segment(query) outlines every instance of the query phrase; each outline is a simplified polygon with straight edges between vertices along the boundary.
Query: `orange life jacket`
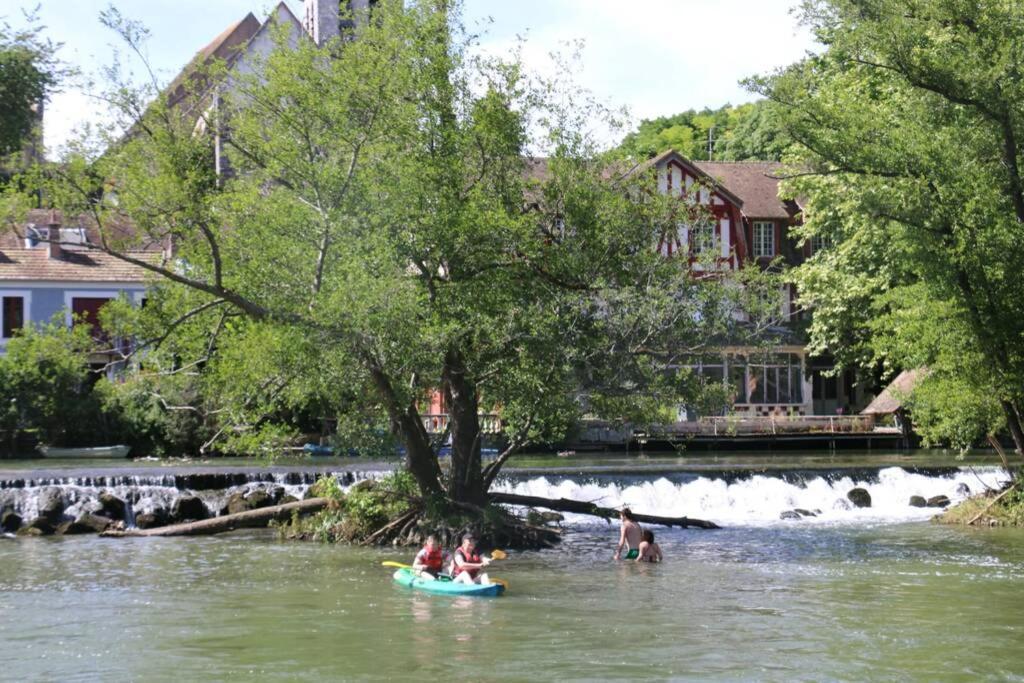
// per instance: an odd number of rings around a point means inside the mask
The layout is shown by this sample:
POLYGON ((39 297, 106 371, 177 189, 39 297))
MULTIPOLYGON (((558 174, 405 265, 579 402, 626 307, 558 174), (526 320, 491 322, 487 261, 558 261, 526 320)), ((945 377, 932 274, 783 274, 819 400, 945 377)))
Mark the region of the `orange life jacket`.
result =
POLYGON ((443 551, 438 547, 434 547, 431 551, 424 547, 417 557, 427 570, 433 572, 440 572, 443 567, 443 551))
POLYGON ((455 550, 452 565, 452 571, 451 573, 453 578, 464 572, 469 573, 470 577, 475 578, 481 569, 477 568, 466 568, 461 566, 455 561, 454 557, 461 556, 464 562, 475 564, 479 564, 482 562, 480 555, 475 553, 467 555, 461 547, 455 550))

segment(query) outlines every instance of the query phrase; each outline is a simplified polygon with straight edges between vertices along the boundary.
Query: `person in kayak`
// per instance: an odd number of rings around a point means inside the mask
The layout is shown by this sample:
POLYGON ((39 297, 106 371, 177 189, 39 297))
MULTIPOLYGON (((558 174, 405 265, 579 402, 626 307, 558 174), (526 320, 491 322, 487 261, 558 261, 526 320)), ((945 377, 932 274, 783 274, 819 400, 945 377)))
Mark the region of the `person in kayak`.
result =
POLYGON ((426 538, 424 546, 416 555, 413 562, 413 568, 421 577, 432 579, 436 579, 442 573, 446 555, 441 548, 435 535, 431 534, 426 538))
POLYGON ((627 553, 625 559, 629 560, 636 559, 638 556, 642 533, 642 529, 635 519, 629 507, 624 507, 620 512, 620 519, 621 523, 620 532, 620 539, 614 557, 615 561, 621 558, 623 548, 627 548, 627 553))
POLYGON ((481 569, 490 564, 490 559, 479 555, 476 551, 476 538, 468 532, 463 537, 461 546, 454 551, 450 571, 453 581, 468 584, 476 583, 489 586, 490 580, 486 573, 481 573, 481 569))
POLYGON ((639 545, 638 550, 637 562, 661 563, 663 558, 660 547, 655 541, 654 532, 645 528, 642 532, 642 539, 639 545))

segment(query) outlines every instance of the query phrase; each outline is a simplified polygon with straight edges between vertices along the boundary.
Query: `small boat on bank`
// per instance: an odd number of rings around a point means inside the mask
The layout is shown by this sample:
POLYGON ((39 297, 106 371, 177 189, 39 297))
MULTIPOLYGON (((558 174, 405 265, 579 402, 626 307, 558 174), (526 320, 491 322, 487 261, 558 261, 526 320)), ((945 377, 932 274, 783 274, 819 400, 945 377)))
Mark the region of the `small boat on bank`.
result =
POLYGON ((401 585, 431 593, 452 595, 473 596, 501 596, 506 588, 501 583, 492 583, 487 585, 477 584, 467 584, 451 581, 424 579, 419 576, 410 568, 398 568, 393 575, 393 580, 401 585))
POLYGON ((129 445, 119 445, 95 447, 65 448, 41 445, 38 449, 44 458, 63 459, 98 459, 125 458, 131 450, 129 445))

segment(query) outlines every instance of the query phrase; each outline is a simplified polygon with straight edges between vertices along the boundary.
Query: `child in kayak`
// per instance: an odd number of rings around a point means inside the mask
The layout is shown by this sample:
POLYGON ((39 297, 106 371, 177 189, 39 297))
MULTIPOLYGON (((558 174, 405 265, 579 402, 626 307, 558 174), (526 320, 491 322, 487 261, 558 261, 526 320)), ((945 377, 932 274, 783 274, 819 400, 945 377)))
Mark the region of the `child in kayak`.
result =
POLYGON ((477 554, 475 547, 476 540, 472 534, 468 533, 463 536, 462 545, 454 551, 450 571, 453 581, 468 584, 478 583, 484 585, 490 585, 490 580, 486 573, 480 573, 482 569, 490 563, 490 559, 477 554))
POLYGON ((645 528, 642 532, 642 540, 639 545, 638 550, 637 562, 641 562, 660 563, 663 559, 660 547, 654 540, 654 532, 645 528))
POLYGON ((417 554, 413 562, 413 569, 422 577, 431 579, 435 579, 440 575, 443 570, 446 553, 443 552, 435 536, 432 534, 426 538, 424 546, 417 554))
POLYGON ((625 559, 630 560, 637 558, 639 550, 638 550, 641 540, 642 529, 635 519, 629 507, 624 507, 620 512, 620 517, 621 525, 619 542, 614 557, 615 560, 619 560, 624 547, 628 550, 625 559))

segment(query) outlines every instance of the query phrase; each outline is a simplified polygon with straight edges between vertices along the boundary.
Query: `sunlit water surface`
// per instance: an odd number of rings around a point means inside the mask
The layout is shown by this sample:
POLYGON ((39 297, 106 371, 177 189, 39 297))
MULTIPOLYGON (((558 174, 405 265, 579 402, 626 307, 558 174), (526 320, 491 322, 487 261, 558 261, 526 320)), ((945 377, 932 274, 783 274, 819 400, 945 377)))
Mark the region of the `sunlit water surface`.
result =
POLYGON ((510 592, 498 599, 458 599, 417 593, 393 584, 381 560, 409 560, 404 553, 280 541, 270 532, 251 532, 210 538, 113 540, 95 537, 0 540, 0 680, 314 680, 410 678, 465 680, 708 679, 729 680, 1023 680, 1024 671, 1024 534, 1019 530, 960 530, 922 522, 882 523, 863 521, 850 524, 732 526, 720 531, 658 531, 667 562, 657 567, 611 562, 615 529, 596 526, 573 530, 561 548, 540 553, 513 553, 492 571, 510 582, 510 592))

